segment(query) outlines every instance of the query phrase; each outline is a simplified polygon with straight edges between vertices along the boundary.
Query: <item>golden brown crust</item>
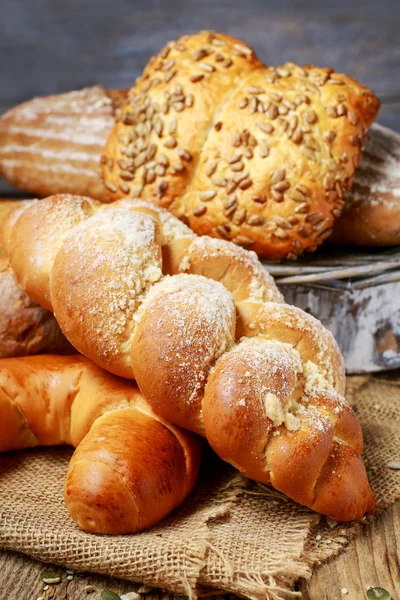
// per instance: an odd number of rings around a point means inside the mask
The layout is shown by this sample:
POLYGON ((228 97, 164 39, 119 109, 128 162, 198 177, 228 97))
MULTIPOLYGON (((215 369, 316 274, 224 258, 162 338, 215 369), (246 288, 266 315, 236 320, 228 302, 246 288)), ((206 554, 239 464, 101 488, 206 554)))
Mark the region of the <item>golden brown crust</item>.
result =
POLYGON ((395 246, 400 245, 400 135, 392 130, 375 124, 370 130, 368 143, 362 155, 361 162, 355 173, 352 187, 346 196, 342 214, 336 222, 329 243, 348 245, 363 246, 395 246))
POLYGON ((365 136, 379 109, 379 102, 372 92, 349 77, 312 66, 301 67, 288 63, 276 68, 265 68, 247 45, 226 35, 202 32, 168 44, 158 56, 152 59, 130 94, 130 103, 124 107, 107 143, 104 161, 104 178, 110 199, 139 195, 167 207, 178 217, 185 218, 196 233, 227 239, 253 249, 261 256, 272 259, 298 256, 304 249, 313 250, 330 234, 334 220, 341 212, 344 194, 349 188, 365 142, 365 136))
POLYGON ((105 90, 100 85, 60 95, 33 99, 14 108, 0 118, 0 172, 10 183, 35 195, 44 196, 56 193, 78 193, 107 201, 107 196, 101 179, 100 160, 105 141, 114 124, 115 111, 126 99, 126 92, 122 90, 105 90))
POLYGON ((65 489, 66 506, 78 526, 89 532, 118 534, 139 531, 154 524, 182 502, 193 486, 198 472, 200 459, 200 443, 192 435, 164 422, 155 416, 136 386, 119 379, 98 368, 82 356, 60 357, 56 355, 20 359, 8 359, 0 362, 0 451, 43 445, 71 444, 77 447, 70 464, 65 489))
POLYGON ((112 133, 109 138, 105 152, 104 171, 106 175, 105 184, 112 200, 124 197, 141 196, 147 199, 158 198, 161 206, 168 208, 178 216, 186 214, 186 206, 180 200, 194 176, 202 148, 215 118, 216 102, 224 102, 230 96, 232 84, 245 78, 254 70, 262 66, 251 49, 240 41, 229 36, 216 36, 210 32, 201 32, 192 36, 184 36, 178 42, 167 44, 157 57, 152 58, 129 95, 129 104, 125 106, 112 133), (236 45, 241 47, 232 60, 236 45), (141 153, 139 149, 143 142, 146 147, 141 153), (221 56, 221 60, 216 61, 216 56, 221 56), (203 56, 207 48, 210 53, 203 56))
POLYGON ((48 352, 53 352, 61 354, 71 352, 72 348, 62 333, 54 315, 37 304, 23 291, 16 281, 9 266, 8 261, 5 257, 0 257, 0 358, 24 356, 48 352))
POLYGON ((28 281, 42 279, 44 300, 50 299, 62 329, 76 348, 113 372, 135 380, 156 412, 168 421, 206 436, 218 454, 249 476, 272 484, 293 498, 338 520, 358 519, 367 511, 373 511, 373 497, 361 458, 362 436, 357 419, 341 395, 344 390, 344 369, 342 357, 332 336, 319 322, 300 310, 282 303, 282 297, 253 254, 226 241, 197 237, 166 210, 139 200, 124 200, 108 206, 91 205, 92 215, 87 214, 81 219, 67 219, 63 230, 60 209, 73 218, 84 199, 51 197, 26 210, 14 226, 12 240, 20 235, 30 249, 29 260, 19 260, 20 276, 28 281), (47 244, 57 228, 56 251, 41 248, 35 241, 39 222, 45 229, 40 233, 47 244), (340 482, 341 496, 334 493, 334 478, 327 472, 334 469, 340 482), (327 481, 328 493, 320 481, 327 481), (166 255, 168 259, 165 272, 163 261, 166 255), (338 460, 331 460, 331 449, 338 460))

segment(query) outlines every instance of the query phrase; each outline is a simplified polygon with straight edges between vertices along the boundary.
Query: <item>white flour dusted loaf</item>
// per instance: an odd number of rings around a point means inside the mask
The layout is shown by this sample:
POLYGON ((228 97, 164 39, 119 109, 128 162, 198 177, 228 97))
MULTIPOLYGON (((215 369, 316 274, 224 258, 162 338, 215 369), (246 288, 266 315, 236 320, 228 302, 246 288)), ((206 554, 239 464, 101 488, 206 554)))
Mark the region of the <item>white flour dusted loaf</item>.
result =
POLYGON ((249 477, 271 484, 293 499, 341 522, 356 519, 374 510, 374 501, 361 455, 363 441, 358 419, 344 399, 344 363, 333 337, 317 320, 284 302, 273 281, 254 254, 223 240, 196 237, 193 232, 165 210, 140 200, 123 200, 108 206, 77 196, 53 196, 35 204, 21 215, 12 229, 10 261, 19 281, 33 297, 54 312, 63 332, 78 350, 109 371, 135 380, 154 411, 167 421, 205 436, 218 454, 249 477))

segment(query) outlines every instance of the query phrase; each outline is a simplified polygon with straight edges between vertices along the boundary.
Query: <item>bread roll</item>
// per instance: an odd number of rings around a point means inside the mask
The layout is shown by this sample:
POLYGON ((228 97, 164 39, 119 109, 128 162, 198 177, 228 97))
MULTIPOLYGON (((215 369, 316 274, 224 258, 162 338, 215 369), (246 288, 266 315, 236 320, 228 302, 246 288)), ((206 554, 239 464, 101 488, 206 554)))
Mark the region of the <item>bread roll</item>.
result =
POLYGON ((196 233, 222 238, 252 249, 260 256, 269 259, 294 258, 306 250, 313 250, 330 235, 333 223, 342 210, 344 193, 349 189, 365 143, 367 131, 377 115, 379 102, 372 92, 351 78, 327 69, 288 63, 275 68, 266 68, 257 58, 251 48, 239 40, 223 34, 201 32, 169 43, 147 66, 129 94, 129 101, 120 112, 105 149, 103 176, 110 199, 137 196, 159 203, 187 222, 196 233))
POLYGON ((271 484, 294 499, 337 520, 349 521, 374 511, 374 498, 361 457, 362 435, 357 418, 344 399, 344 363, 332 336, 318 321, 297 308, 286 305, 272 280, 254 254, 223 240, 197 237, 183 224, 161 208, 135 200, 124 200, 107 206, 79 197, 55 196, 37 203, 22 214, 13 227, 11 261, 19 279, 37 293, 37 299, 52 307, 64 333, 74 346, 109 371, 134 379, 154 410, 167 421, 205 436, 219 455, 250 477, 271 484))
POLYGON ((369 140, 363 154, 362 162, 355 173, 354 182, 352 187, 346 196, 343 213, 335 224, 330 243, 354 246, 395 246, 400 245, 400 135, 385 127, 376 125, 370 130, 369 140))
POLYGON ((200 442, 196 437, 165 422, 154 414, 135 384, 126 382, 102 370, 82 356, 47 356, 0 360, 0 452, 30 447, 66 444, 77 447, 68 469, 64 498, 68 511, 78 526, 88 532, 104 534, 117 534, 141 531, 157 522, 184 500, 193 487, 200 465, 200 442))

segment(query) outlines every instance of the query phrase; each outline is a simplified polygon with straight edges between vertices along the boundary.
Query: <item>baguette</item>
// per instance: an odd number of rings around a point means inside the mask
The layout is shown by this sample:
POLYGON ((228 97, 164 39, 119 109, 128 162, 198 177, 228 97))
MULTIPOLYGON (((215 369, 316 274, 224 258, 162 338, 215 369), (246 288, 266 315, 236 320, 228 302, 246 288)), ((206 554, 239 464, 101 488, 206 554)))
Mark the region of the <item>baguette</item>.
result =
POLYGON ((114 124, 116 111, 126 97, 126 91, 105 90, 100 85, 60 95, 37 98, 26 102, 7 112, 0 120, 0 174, 15 186, 28 191, 33 195, 44 196, 58 192, 86 194, 106 201, 107 197, 101 178, 100 160, 105 142, 114 124))
POLYGON ((217 453, 247 476, 272 485, 295 500, 338 521, 349 521, 374 511, 374 498, 361 457, 362 433, 357 418, 344 399, 344 362, 332 335, 315 319, 297 308, 286 305, 272 280, 258 261, 255 254, 222 240, 197 236, 167 211, 140 200, 122 200, 108 206, 86 198, 58 196, 40 201, 23 212, 13 227, 10 260, 19 282, 43 305, 54 311, 63 332, 76 348, 108 371, 134 379, 154 411, 167 421, 205 436, 217 453))
POLYGON ((192 489, 199 469, 200 459, 200 443, 196 437, 165 422, 154 414, 137 387, 102 370, 82 356, 47 356, 0 360, 0 451, 65 444, 77 447, 68 468, 64 497, 67 509, 77 525, 85 531, 103 534, 121 534, 141 531, 157 522, 182 502, 192 489))
POLYGON ((371 130, 371 134, 363 155, 361 163, 355 174, 353 186, 345 198, 344 210, 340 218, 336 221, 330 242, 354 246, 395 246, 400 245, 400 134, 382 126, 376 125, 371 130))

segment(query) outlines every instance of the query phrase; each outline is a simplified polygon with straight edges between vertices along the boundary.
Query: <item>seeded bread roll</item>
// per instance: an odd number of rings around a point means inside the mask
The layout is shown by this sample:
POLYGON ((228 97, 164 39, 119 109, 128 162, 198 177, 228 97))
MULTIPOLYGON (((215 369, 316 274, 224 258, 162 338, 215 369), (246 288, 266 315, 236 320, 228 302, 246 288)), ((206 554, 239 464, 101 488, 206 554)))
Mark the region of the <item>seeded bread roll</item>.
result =
POLYGON ((329 242, 340 244, 359 246, 395 246, 400 245, 400 134, 382 126, 376 125, 370 131, 369 140, 363 154, 362 162, 355 173, 353 186, 346 196, 342 215, 335 223, 334 230, 329 242))
POLYGON ((105 183, 110 199, 137 196, 158 202, 186 221, 195 232, 222 238, 252 249, 260 256, 271 259, 296 257, 304 250, 313 250, 331 234, 333 222, 342 210, 344 193, 350 188, 355 168, 359 163, 367 132, 378 111, 379 102, 372 92, 349 77, 311 66, 300 67, 291 63, 267 69, 256 57, 251 48, 236 39, 220 34, 202 32, 168 44, 158 56, 152 59, 129 94, 129 103, 121 110, 107 144, 103 161, 105 183))
POLYGON ((34 99, 18 106, 9 111, 0 118, 0 174, 16 187, 27 190, 34 195, 44 196, 62 191, 66 193, 79 193, 107 201, 107 196, 101 179, 100 160, 105 141, 114 124, 114 116, 119 105, 127 100, 125 91, 104 90, 100 85, 64 94, 34 99))
POLYGON ((108 534, 120 534, 140 531, 156 523, 182 502, 192 489, 199 469, 201 446, 196 437, 167 423, 155 415, 135 384, 117 378, 97 367, 83 356, 64 357, 47 355, 47 356, 0 360, 0 452, 25 448, 66 444, 77 447, 69 465, 64 495, 65 503, 72 518, 80 528, 91 533, 108 534))
POLYGON ((337 520, 350 521, 374 510, 374 499, 361 457, 362 435, 356 416, 344 400, 344 363, 332 335, 316 320, 299 309, 283 304, 281 295, 255 255, 224 240, 195 236, 186 226, 162 208, 139 200, 123 200, 107 206, 93 201, 87 211, 87 198, 57 195, 34 204, 19 217, 12 231, 11 262, 21 281, 26 282, 39 301, 49 302, 64 333, 77 349, 111 372, 135 380, 154 411, 167 421, 205 436, 219 455, 250 477, 271 484, 294 499, 337 520))

